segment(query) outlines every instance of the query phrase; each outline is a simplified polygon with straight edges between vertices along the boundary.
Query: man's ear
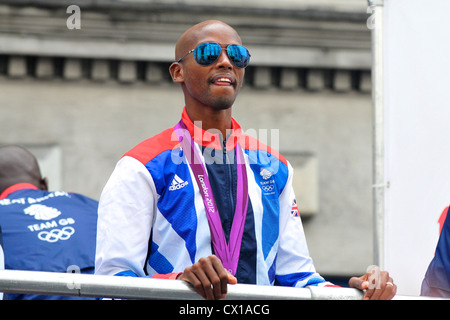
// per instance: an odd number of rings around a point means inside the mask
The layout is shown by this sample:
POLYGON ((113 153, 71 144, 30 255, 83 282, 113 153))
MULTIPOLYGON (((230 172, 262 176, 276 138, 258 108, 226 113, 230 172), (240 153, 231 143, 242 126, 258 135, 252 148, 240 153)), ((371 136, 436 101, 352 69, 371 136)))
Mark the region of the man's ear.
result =
POLYGON ((40 188, 38 189, 48 191, 48 180, 45 176, 45 178, 42 178, 40 182, 40 188))
POLYGON ((184 70, 181 64, 177 62, 175 62, 170 65, 169 69, 173 82, 179 83, 183 83, 184 81, 184 77, 183 72, 184 70))

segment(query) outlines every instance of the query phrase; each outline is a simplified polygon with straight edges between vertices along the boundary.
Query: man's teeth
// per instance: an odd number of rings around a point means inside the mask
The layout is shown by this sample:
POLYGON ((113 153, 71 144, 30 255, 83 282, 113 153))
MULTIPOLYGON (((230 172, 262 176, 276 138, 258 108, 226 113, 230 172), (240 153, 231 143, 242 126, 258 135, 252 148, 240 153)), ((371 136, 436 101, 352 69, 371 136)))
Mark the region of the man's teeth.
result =
POLYGON ((227 78, 220 78, 215 81, 222 82, 227 82, 231 83, 231 80, 227 78))

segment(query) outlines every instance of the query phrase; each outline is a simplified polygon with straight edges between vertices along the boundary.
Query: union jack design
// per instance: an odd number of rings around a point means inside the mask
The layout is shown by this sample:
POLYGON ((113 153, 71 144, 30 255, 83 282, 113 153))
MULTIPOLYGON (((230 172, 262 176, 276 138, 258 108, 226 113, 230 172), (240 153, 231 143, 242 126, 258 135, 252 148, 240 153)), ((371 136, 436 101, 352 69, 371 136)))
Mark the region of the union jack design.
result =
POLYGON ((297 204, 296 199, 294 199, 292 205, 291 211, 291 215, 294 217, 300 217, 299 209, 297 204))

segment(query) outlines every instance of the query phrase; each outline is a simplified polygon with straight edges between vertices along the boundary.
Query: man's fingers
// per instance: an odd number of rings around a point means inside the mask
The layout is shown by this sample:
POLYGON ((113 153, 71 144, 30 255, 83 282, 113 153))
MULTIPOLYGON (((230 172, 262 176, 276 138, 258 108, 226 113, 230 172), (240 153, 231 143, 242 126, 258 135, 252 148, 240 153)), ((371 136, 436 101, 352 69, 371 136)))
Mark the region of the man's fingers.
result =
POLYGON ((378 276, 371 279, 369 276, 369 286, 364 296, 364 300, 388 300, 392 299, 395 295, 398 287, 394 283, 392 278, 387 271, 381 271, 378 276))
POLYGON ((205 299, 207 299, 207 295, 204 289, 204 282, 206 278, 203 271, 202 270, 198 270, 193 266, 189 267, 187 267, 180 278, 180 279, 189 283, 194 287, 195 291, 205 299))
POLYGON ((201 286, 205 294, 206 299, 210 300, 214 299, 218 299, 222 296, 221 292, 220 281, 214 266, 216 263, 214 258, 208 258, 201 258, 195 265, 194 263, 196 273, 201 283, 201 286))
POLYGON ((216 299, 221 299, 226 295, 227 291, 228 277, 227 272, 223 266, 219 258, 215 256, 211 256, 209 260, 211 264, 212 268, 211 272, 210 277, 214 290, 214 294, 216 299))
POLYGON ((226 271, 223 267, 219 259, 211 259, 211 268, 207 268, 207 273, 211 283, 213 290, 214 295, 214 299, 222 299, 227 292, 227 275, 226 271))
POLYGON ((226 271, 221 262, 216 256, 212 255, 212 256, 201 258, 191 266, 186 268, 180 279, 191 283, 194 287, 197 293, 206 299, 221 299, 225 297, 227 292, 227 283, 237 283, 237 279, 226 271))
POLYGON ((360 290, 364 290, 368 288, 369 284, 367 280, 362 277, 351 277, 349 281, 349 287, 358 289, 360 290))
POLYGON ((375 289, 373 295, 372 293, 371 299, 384 300, 388 300, 392 299, 395 295, 396 294, 397 286, 393 283, 393 279, 390 277, 388 277, 385 282, 384 280, 379 287, 379 288, 375 289))
POLYGON ((396 295, 397 287, 394 283, 392 278, 387 271, 380 271, 379 267, 374 267, 369 270, 366 274, 360 277, 352 277, 349 281, 349 286, 361 290, 365 290, 363 300, 387 300, 391 299, 396 295))
POLYGON ((228 284, 237 284, 237 278, 230 273, 227 273, 228 279, 228 284))

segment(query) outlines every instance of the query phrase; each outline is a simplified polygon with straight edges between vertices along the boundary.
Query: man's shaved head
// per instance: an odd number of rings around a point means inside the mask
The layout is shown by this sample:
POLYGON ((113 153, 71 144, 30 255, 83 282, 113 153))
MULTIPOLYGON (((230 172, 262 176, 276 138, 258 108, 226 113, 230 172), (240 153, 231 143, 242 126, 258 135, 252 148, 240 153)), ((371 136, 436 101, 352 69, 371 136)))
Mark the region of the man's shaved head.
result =
MULTIPOLYGON (((180 84, 184 94, 186 110, 191 119, 197 119, 207 110, 214 113, 225 111, 230 117, 231 113, 231 108, 242 86, 245 72, 245 68, 240 68, 235 66, 228 55, 227 50, 222 50, 219 56, 213 63, 206 65, 200 65, 195 59, 194 54, 188 55, 189 52, 200 44, 208 42, 220 44, 223 49, 232 44, 242 45, 241 39, 236 30, 229 25, 221 21, 215 20, 207 20, 191 27, 181 35, 175 46, 175 62, 172 63, 169 69, 173 81, 180 84), (226 83, 222 83, 217 79, 227 79, 226 83), (179 62, 177 61, 181 58, 184 59, 179 62)), ((231 119, 228 120, 227 126, 231 125, 231 119)), ((207 119, 202 119, 203 123, 206 123, 207 119)), ((218 129, 218 124, 213 126, 218 129)))
POLYGON ((12 185, 19 183, 30 183, 41 189, 43 188, 43 181, 38 163, 34 155, 22 147, 16 146, 4 146, 0 148, 0 193, 12 185))
POLYGON ((233 36, 238 44, 242 44, 241 39, 235 29, 223 22, 218 20, 208 20, 197 24, 193 26, 184 32, 180 37, 176 44, 175 51, 175 61, 176 61, 185 55, 189 51, 194 48, 197 44, 205 39, 210 32, 215 32, 217 31, 229 33, 233 36))

